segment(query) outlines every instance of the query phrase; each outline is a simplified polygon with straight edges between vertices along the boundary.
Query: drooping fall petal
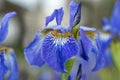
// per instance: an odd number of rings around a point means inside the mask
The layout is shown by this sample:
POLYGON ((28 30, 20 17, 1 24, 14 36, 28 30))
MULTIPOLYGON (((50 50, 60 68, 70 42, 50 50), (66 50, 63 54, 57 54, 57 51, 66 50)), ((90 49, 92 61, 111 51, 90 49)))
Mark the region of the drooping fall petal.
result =
POLYGON ((66 72, 65 66, 64 65, 67 59, 68 59, 74 56, 78 53, 78 47, 76 42, 73 36, 70 36, 72 35, 68 32, 64 34, 62 34, 58 32, 58 33, 55 31, 52 32, 46 35, 45 39, 44 39, 42 48, 43 54, 43 56, 48 65, 54 69, 59 72, 66 72))
POLYGON ((34 41, 31 41, 29 45, 26 47, 25 47, 24 51, 25 57, 27 61, 30 65, 38 66, 42 66, 44 63, 44 61, 42 57, 42 53, 41 49, 42 45, 42 38, 39 31, 37 31, 35 36, 33 40, 34 41))

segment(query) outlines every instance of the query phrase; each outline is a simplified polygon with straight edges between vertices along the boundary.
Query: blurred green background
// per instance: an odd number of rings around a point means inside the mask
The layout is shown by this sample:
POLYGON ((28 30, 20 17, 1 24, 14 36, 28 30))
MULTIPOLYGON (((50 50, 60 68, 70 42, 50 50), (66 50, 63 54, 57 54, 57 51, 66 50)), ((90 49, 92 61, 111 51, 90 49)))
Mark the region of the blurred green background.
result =
MULTIPOLYGON (((45 17, 49 15, 53 12, 54 9, 58 8, 63 7, 64 11, 64 16, 62 24, 65 25, 69 26, 69 6, 70 0, 0 0, 0 20, 1 20, 4 14, 11 11, 15 11, 17 12, 17 16, 13 18, 10 22, 9 27, 9 34, 7 38, 1 45, 9 46, 10 47, 14 48, 17 58, 20 72, 18 80, 41 80, 40 77, 42 75, 47 74, 51 74, 48 72, 51 72, 54 76, 55 74, 55 72, 50 69, 47 65, 45 65, 41 68, 37 67, 30 67, 28 63, 26 61, 24 57, 23 48, 32 40, 37 29, 38 29, 45 24, 45 17)), ((111 14, 115 1, 116 0, 76 0, 82 2, 82 8, 81 21, 81 25, 89 26, 91 27, 95 27, 101 30, 102 30, 102 27, 101 20, 103 17, 107 17, 109 18, 111 14)), ((98 72, 89 73, 88 80, 120 80, 120 74, 114 65, 113 65, 105 68, 98 72), (100 75, 97 75, 98 74, 100 75)), ((57 80, 54 78, 48 79, 51 80, 57 80)), ((55 24, 54 20, 51 24, 55 24)))

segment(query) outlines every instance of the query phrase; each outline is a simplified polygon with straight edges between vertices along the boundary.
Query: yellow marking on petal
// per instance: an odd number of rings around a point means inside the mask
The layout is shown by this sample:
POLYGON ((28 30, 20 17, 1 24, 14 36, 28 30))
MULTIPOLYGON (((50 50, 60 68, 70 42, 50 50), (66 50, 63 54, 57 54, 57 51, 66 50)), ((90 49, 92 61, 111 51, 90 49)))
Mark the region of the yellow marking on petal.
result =
POLYGON ((101 34, 107 35, 110 35, 110 32, 106 32, 101 31, 100 30, 101 34))
POLYGON ((7 47, 0 46, 0 52, 3 51, 5 51, 5 53, 9 53, 12 49, 7 47))
POLYGON ((61 35, 61 34, 59 30, 55 30, 51 31, 51 33, 55 38, 59 38, 61 35))
POLYGON ((63 36, 61 37, 66 38, 71 36, 71 33, 69 31, 64 34, 61 35, 63 36))
POLYGON ((94 39, 96 35, 96 32, 94 31, 85 31, 85 34, 91 38, 92 39, 94 39))
POLYGON ((71 33, 69 31, 65 33, 62 33, 58 30, 53 30, 55 31, 51 31, 51 34, 56 38, 61 38, 59 37, 63 38, 67 38, 71 36, 71 33))
POLYGON ((53 31, 53 29, 49 28, 50 29, 45 29, 40 32, 44 35, 45 35, 51 31, 53 31))

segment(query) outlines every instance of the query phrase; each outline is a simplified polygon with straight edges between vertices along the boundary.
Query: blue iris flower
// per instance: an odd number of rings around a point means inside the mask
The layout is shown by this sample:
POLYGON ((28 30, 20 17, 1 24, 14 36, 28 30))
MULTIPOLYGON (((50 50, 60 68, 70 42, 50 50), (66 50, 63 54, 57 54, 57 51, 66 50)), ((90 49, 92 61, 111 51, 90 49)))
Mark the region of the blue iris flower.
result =
POLYGON ((55 9, 53 13, 50 16, 46 17, 46 21, 45 26, 42 27, 42 30, 38 30, 33 40, 25 47, 24 51, 25 57, 27 61, 30 65, 38 66, 42 66, 45 62, 46 63, 53 69, 59 72, 66 72, 65 66, 65 62, 69 59, 74 56, 78 53, 78 46, 77 42, 71 32, 72 27, 76 25, 80 20, 80 12, 81 4, 82 3, 78 4, 73 1, 72 1, 70 5, 70 27, 68 27, 61 25, 61 20, 62 22, 64 11, 63 13, 63 8, 57 9, 55 9), (56 20, 57 25, 48 25, 53 19, 57 19, 56 20))
POLYGON ((80 26, 79 31, 78 43, 79 45, 79 52, 78 57, 75 62, 75 64, 71 73, 68 79, 69 80, 78 80, 83 79, 81 80, 86 80, 87 74, 92 71, 92 72, 97 71, 103 68, 105 63, 105 61, 104 56, 102 52, 103 52, 102 43, 101 45, 100 35, 98 31, 94 28, 90 28, 85 26, 80 26), (80 55, 80 59, 79 57, 80 55))
POLYGON ((106 17, 102 19, 103 29, 105 32, 110 32, 110 37, 107 39, 103 41, 101 38, 103 49, 104 47, 104 51, 103 52, 106 58, 106 64, 108 64, 108 65, 112 63, 112 60, 110 52, 109 47, 112 42, 116 37, 120 37, 120 30, 119 32, 120 26, 120 0, 116 0, 112 13, 112 14, 109 21, 106 17))
POLYGON ((119 36, 120 34, 119 29, 120 31, 120 0, 117 0, 114 7, 112 14, 110 18, 110 22, 107 18, 103 18, 102 22, 104 27, 103 26, 103 30, 112 32, 113 33, 119 36))
MULTIPOLYGON (((3 79, 5 75, 5 74, 9 72, 9 76, 8 76, 7 80, 16 80, 16 79, 18 76, 18 68, 16 58, 14 52, 14 50, 10 48, 4 47, 0 47, 0 80, 4 80, 3 79)), ((7 38, 8 30, 8 22, 12 17, 16 15, 16 12, 11 12, 9 13, 8 13, 3 17, 0 28, 0 43, 5 40, 6 36, 7 38)))
MULTIPOLYGON (((105 62, 103 53, 102 52, 101 43, 99 34, 96 30, 95 28, 90 28, 82 26, 80 28, 80 34, 78 42, 79 42, 80 48, 81 49, 80 52, 81 57, 86 61, 87 61, 87 65, 88 64, 92 65, 94 62, 94 66, 92 67, 92 71, 97 71, 103 67, 105 62)), ((86 62, 83 61, 82 63, 83 65, 82 65, 84 69, 84 62, 85 64, 86 62)))

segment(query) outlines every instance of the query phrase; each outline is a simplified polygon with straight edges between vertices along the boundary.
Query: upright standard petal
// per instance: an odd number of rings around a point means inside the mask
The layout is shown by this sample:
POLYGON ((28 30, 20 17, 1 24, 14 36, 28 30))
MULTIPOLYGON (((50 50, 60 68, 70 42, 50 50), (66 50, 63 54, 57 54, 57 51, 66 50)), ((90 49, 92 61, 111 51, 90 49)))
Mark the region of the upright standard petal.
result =
POLYGON ((100 36, 99 37, 100 34, 98 32, 96 40, 97 51, 96 54, 97 52, 96 58, 96 62, 95 67, 91 70, 93 71, 97 71, 103 67, 105 63, 105 60, 103 54, 103 49, 101 45, 100 36))
POLYGON ((112 15, 110 21, 112 28, 112 32, 116 33, 120 35, 120 31, 119 33, 120 27, 120 13, 119 15, 120 11, 120 1, 118 0, 117 0, 114 7, 112 15))
POLYGON ((63 8, 59 8, 61 9, 55 9, 54 11, 50 16, 46 17, 46 27, 49 23, 50 22, 55 19, 53 18, 56 18, 57 25, 61 25, 61 22, 63 18, 63 14, 64 14, 63 8))
POLYGON ((66 32, 65 34, 60 33, 58 30, 55 30, 53 31, 46 35, 46 36, 43 42, 42 49, 43 56, 48 65, 54 69, 55 70, 59 72, 66 72, 65 66, 64 65, 66 61, 67 60, 72 57, 76 55, 78 52, 78 46, 74 38, 71 34, 70 32, 66 32))
POLYGON ((8 13, 3 17, 0 28, 0 41, 1 43, 4 39, 5 40, 6 37, 8 33, 8 23, 11 18, 16 15, 16 12, 10 12, 8 13))
POLYGON ((42 48, 42 40, 40 31, 37 31, 35 36, 32 42, 30 42, 30 43, 24 50, 24 54, 27 61, 30 65, 41 66, 44 64, 44 61, 42 57, 41 46, 42 48))
POLYGON ((70 30, 72 30, 72 27, 78 24, 79 24, 81 17, 81 3, 77 3, 73 1, 75 0, 72 0, 70 4, 70 8, 69 6, 70 10, 70 22, 69 20, 70 26, 70 30))
POLYGON ((2 52, 4 60, 3 59, 4 70, 6 67, 7 71, 10 71, 10 73, 7 80, 16 80, 18 76, 19 72, 18 74, 18 67, 16 57, 14 53, 13 49, 4 47, 0 47, 0 51, 2 52))

